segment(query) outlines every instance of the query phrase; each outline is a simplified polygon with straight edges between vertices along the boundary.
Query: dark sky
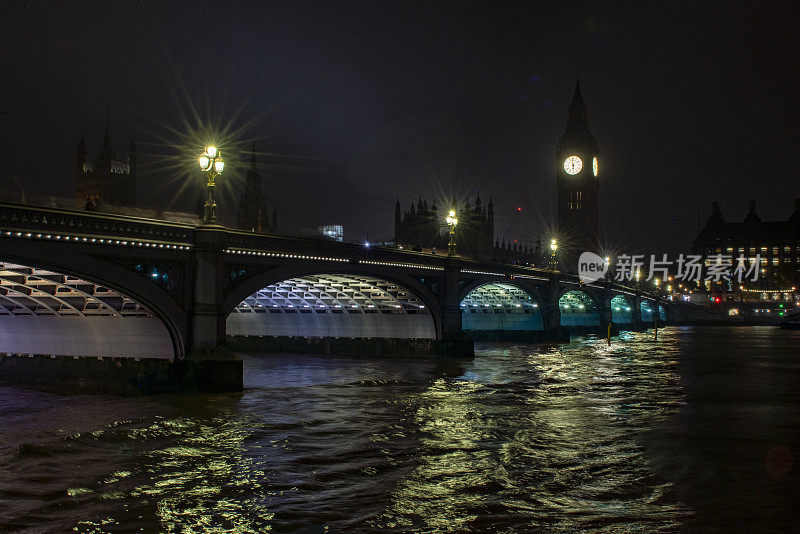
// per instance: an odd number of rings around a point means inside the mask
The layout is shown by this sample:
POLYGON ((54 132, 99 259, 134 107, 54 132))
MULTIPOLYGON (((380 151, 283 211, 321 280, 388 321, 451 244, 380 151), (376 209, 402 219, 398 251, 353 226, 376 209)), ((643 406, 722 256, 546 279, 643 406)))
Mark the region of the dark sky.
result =
POLYGON ((420 195, 443 200, 455 194, 495 198, 496 236, 529 239, 548 235, 554 217, 556 141, 563 131, 578 71, 592 129, 600 147, 601 223, 615 248, 686 251, 697 230, 698 200, 719 199, 727 219, 744 218, 748 199, 756 199, 763 219, 787 219, 800 192, 799 34, 796 8, 762 4, 645 2, 620 4, 552 2, 533 3, 333 2, 7 2, 3 9, 0 121, 5 158, 0 177, 0 191, 63 197, 74 195, 75 151, 80 132, 85 132, 90 156, 97 152, 110 109, 110 134, 122 156, 134 136, 142 159, 139 196, 148 203, 184 208, 201 182, 193 158, 212 136, 227 154, 225 211, 232 216, 245 164, 240 150, 255 141, 270 202, 276 205, 283 230, 339 222, 350 239, 390 239, 393 233, 393 206, 398 195, 405 208, 420 195))

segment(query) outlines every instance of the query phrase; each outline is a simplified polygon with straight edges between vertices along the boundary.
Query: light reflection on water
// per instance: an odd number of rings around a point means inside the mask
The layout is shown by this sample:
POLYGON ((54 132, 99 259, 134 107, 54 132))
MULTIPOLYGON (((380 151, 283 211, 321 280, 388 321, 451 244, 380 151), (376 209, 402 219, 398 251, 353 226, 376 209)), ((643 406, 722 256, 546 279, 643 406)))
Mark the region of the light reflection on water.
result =
POLYGON ((486 531, 526 532, 532 530, 613 532, 745 527, 778 529, 796 520, 797 466, 793 463, 800 437, 798 334, 765 328, 662 329, 656 344, 651 333, 633 334, 607 347, 603 340, 585 339, 562 345, 482 344, 474 361, 380 359, 285 355, 246 358, 244 395, 131 397, 53 395, 30 390, 0 387, 0 530, 43 532, 110 532, 135 530, 175 532, 394 531, 439 532, 486 531))

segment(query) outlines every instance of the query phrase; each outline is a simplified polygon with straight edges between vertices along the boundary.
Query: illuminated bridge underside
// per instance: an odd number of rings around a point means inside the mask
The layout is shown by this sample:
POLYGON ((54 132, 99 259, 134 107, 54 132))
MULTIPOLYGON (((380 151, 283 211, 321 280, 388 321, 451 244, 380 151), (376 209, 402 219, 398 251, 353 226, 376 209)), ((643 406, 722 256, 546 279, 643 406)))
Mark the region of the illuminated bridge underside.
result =
POLYGON ((174 350, 170 335, 163 323, 141 304, 118 292, 81 279, 45 270, 14 264, 0 262, 0 353, 119 357, 173 358, 174 350))
POLYGON ((590 297, 581 291, 569 291, 562 296, 559 301, 561 326, 596 326, 600 325, 600 316, 598 307, 590 297))
POLYGON ((539 307, 530 294, 514 285, 501 283, 491 283, 479 287, 471 291, 461 303, 462 319, 462 329, 467 330, 495 331, 514 330, 522 330, 527 331, 543 329, 543 322, 539 307))
POLYGON ((629 324, 633 322, 633 314, 632 305, 628 299, 620 294, 611 299, 612 322, 616 324, 629 324))
MULTIPOLYGON (((655 304, 651 301, 642 301, 641 306, 641 317, 642 321, 646 323, 650 323, 654 321, 655 304)), ((664 322, 666 321, 666 314, 665 310, 663 306, 659 305, 658 308, 659 319, 664 322)))
POLYGON ((395 283, 367 276, 322 274, 290 279, 268 286, 247 297, 227 319, 227 335, 256 336, 326 337, 436 339, 436 330, 433 318, 423 303, 409 290, 395 283))

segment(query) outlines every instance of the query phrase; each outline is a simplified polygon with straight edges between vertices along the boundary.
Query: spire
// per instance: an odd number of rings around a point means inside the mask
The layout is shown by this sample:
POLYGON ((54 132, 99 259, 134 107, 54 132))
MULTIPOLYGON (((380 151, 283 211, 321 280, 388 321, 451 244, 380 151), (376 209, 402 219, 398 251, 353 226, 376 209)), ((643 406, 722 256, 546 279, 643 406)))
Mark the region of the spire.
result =
POLYGON ((255 149, 255 145, 253 142, 251 152, 250 169, 255 171, 257 168, 257 162, 255 149))
POLYGON ((572 101, 570 108, 571 113, 574 109, 576 111, 581 110, 586 111, 587 109, 582 97, 580 89, 580 83, 579 76, 576 76, 576 85, 572 101))
POLYGON ((572 100, 568 112, 568 121, 566 129, 559 141, 560 145, 565 144, 572 145, 577 144, 596 152, 596 143, 589 129, 588 118, 588 110, 584 102, 580 88, 580 82, 576 76, 576 84, 572 100))
POLYGON ((714 224, 720 224, 724 222, 724 219, 720 209, 717 201, 712 201, 712 213, 709 217, 707 221, 707 225, 714 224))
POLYGON ((789 220, 794 223, 800 223, 800 198, 796 198, 794 199, 795 209, 789 220))
POLYGON ((130 174, 132 175, 136 174, 137 162, 138 164, 137 149, 133 138, 132 136, 129 148, 128 162, 130 174))
POLYGON ((110 115, 107 107, 106 125, 105 134, 102 143, 100 153, 99 155, 101 159, 115 159, 113 144, 110 137, 109 131, 110 119, 110 115))
POLYGON ((744 221, 746 223, 760 223, 761 221, 760 217, 756 214, 755 201, 750 199, 749 204, 749 212, 744 221))
POLYGON ((83 132, 81 132, 81 136, 78 144, 77 157, 77 173, 80 174, 84 173, 86 171, 85 167, 86 161, 86 145, 84 137, 83 132))
MULTIPOLYGON (((255 155, 255 146, 253 143, 251 151, 250 165, 246 173, 244 186, 242 194, 240 198, 237 214, 237 227, 249 231, 258 232, 275 231, 270 223, 268 206, 265 196, 262 192, 261 179, 257 167, 257 161, 255 155)), ((276 214, 273 210, 273 218, 276 214)))

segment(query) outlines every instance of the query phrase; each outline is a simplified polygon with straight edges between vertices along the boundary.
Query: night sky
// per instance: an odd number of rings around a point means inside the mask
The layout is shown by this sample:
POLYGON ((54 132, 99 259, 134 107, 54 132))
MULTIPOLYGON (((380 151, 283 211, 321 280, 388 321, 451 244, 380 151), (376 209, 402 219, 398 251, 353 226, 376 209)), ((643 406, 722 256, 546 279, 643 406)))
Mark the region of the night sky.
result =
POLYGON ((788 218, 800 193, 800 117, 798 12, 779 6, 650 2, 622 5, 557 2, 535 3, 227 2, 7 2, 3 6, 0 130, 5 154, 0 177, 0 193, 11 195, 69 197, 74 195, 75 152, 81 132, 85 133, 90 156, 96 155, 108 117, 118 156, 124 156, 133 137, 140 153, 139 198, 146 204, 189 210, 202 183, 194 158, 210 138, 219 143, 227 157, 222 215, 233 216, 251 144, 255 141, 270 206, 277 205, 280 229, 292 232, 322 224, 344 224, 347 239, 392 239, 395 198, 400 197, 404 209, 419 196, 441 203, 454 195, 495 199, 496 237, 526 240, 549 237, 555 215, 555 154, 578 72, 593 134, 600 146, 601 226, 618 252, 643 249, 686 252, 698 230, 698 201, 719 200, 728 221, 745 217, 748 199, 756 199, 763 220, 788 218))

